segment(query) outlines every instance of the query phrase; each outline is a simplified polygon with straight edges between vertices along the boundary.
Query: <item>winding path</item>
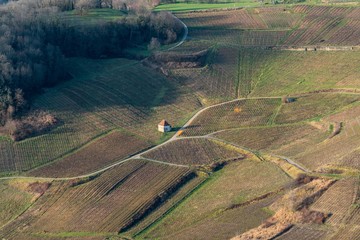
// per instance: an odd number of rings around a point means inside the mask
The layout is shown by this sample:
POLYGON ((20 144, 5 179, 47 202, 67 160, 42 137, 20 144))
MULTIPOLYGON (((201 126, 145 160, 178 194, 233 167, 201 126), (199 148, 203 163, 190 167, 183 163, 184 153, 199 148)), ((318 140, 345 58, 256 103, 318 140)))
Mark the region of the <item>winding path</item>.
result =
MULTIPOLYGON (((88 174, 78 176, 61 178, 39 177, 15 176, 5 177, 1 177, 0 180, 21 179, 37 180, 48 181, 56 181, 71 180, 90 177, 104 172, 112 168, 130 160, 141 159, 167 165, 182 167, 189 167, 191 166, 170 163, 166 162, 160 161, 153 159, 144 158, 143 155, 149 152, 157 149, 171 142, 175 141, 179 139, 200 138, 205 138, 214 139, 222 141, 224 140, 211 136, 213 133, 203 136, 181 137, 178 136, 178 132, 176 132, 173 137, 166 141, 145 151, 140 153, 117 162, 101 169, 88 174)), ((237 101, 253 99, 279 99, 283 96, 276 96, 272 97, 257 97, 241 98, 228 101, 217 104, 210 106, 201 109, 196 113, 181 127, 179 131, 183 130, 191 124, 199 115, 205 111, 214 107, 220 106, 237 101)), ((360 91, 357 89, 328 89, 319 91, 296 94, 292 96, 301 96, 311 94, 319 94, 329 92, 345 93, 360 94, 360 91)), ((300 165, 294 161, 286 157, 273 155, 286 161, 290 164, 299 169, 305 172, 311 172, 310 170, 300 165)), ((257 155, 254 151, 245 147, 240 146, 229 143, 230 144, 241 149, 245 150, 257 155)))
POLYGON ((165 51, 167 51, 172 50, 178 47, 184 43, 187 38, 188 34, 188 28, 186 24, 174 15, 172 14, 173 17, 183 25, 184 29, 184 33, 182 38, 175 46, 171 47, 165 51))
MULTIPOLYGON (((127 158, 117 162, 113 164, 88 174, 78 176, 61 178, 40 177, 14 176, 5 177, 1 177, 0 180, 21 179, 52 181, 56 180, 60 181, 65 180, 71 180, 90 177, 104 172, 112 168, 130 160, 141 159, 167 165, 182 167, 191 167, 186 165, 176 164, 160 161, 153 159, 144 158, 143 155, 149 152, 157 149, 171 142, 175 141, 179 139, 200 138, 205 138, 214 139, 222 141, 224 140, 211 136, 213 133, 203 136, 179 137, 177 132, 168 140, 143 152, 127 158)), ((206 107, 201 109, 196 113, 181 127, 179 131, 183 130, 191 124, 199 115, 205 111, 214 107, 221 106, 230 103, 243 100, 256 99, 279 99, 283 96, 276 96, 272 97, 257 97, 241 98, 228 101, 206 107)), ((323 91, 298 94, 294 94, 294 96, 301 96, 309 94, 320 94, 325 92, 329 92, 348 93, 350 89, 328 89, 330 90, 323 90, 323 91)), ((294 161, 286 157, 272 155, 286 161, 295 167, 300 169, 305 172, 312 172, 305 168, 294 161)), ((248 151, 255 154, 252 150, 245 147, 240 146, 229 143, 230 144, 241 149, 248 151)), ((356 89, 351 89, 353 91, 349 92, 355 94, 360 94, 360 91, 356 89)))
MULTIPOLYGON (((186 137, 178 137, 178 132, 168 140, 163 143, 158 145, 143 152, 127 158, 117 162, 113 164, 91 173, 83 175, 73 177, 59 178, 37 177, 15 176, 4 177, 0 177, 0 180, 19 179, 28 179, 48 181, 61 180, 70 180, 89 177, 102 173, 108 170, 125 162, 136 159, 145 159, 145 160, 163 164, 176 166, 181 167, 190 167, 185 165, 181 165, 164 162, 152 159, 148 159, 141 156, 150 151, 152 151, 162 146, 178 139, 183 139, 186 137)), ((210 106, 201 109, 184 124, 179 131, 187 128, 200 114, 209 109, 218 106, 224 105, 233 102, 241 100, 256 99, 271 99, 280 98, 283 96, 278 96, 276 97, 258 97, 240 98, 228 101, 210 106)), ((315 94, 327 92, 349 93, 360 94, 359 89, 328 89, 324 90, 299 94, 294 94, 294 96, 300 96, 310 94, 315 94)), ((174 46, 169 48, 164 51, 172 50, 180 46, 184 43, 188 36, 188 28, 185 23, 178 18, 172 14, 173 17, 183 25, 184 29, 184 33, 181 40, 174 46)), ((284 157, 276 156, 286 161, 290 164, 300 169, 305 172, 309 172, 311 171, 301 166, 294 161, 288 158, 284 157)), ((201 136, 187 137, 188 138, 215 138, 209 134, 205 136, 201 136)), ((236 146, 237 147, 253 153, 255 152, 242 146, 236 146)), ((233 145, 235 144, 229 143, 233 145)))

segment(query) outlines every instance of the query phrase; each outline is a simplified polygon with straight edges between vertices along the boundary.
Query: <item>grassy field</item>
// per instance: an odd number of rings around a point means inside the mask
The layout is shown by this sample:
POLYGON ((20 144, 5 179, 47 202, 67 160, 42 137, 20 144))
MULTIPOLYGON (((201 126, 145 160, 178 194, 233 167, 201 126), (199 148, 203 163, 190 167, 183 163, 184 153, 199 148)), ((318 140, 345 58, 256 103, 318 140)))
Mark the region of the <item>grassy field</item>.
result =
POLYGON ((0 228, 11 220, 16 217, 28 208, 31 204, 33 196, 31 193, 24 190, 16 187, 16 184, 12 184, 7 181, 0 181, 0 193, 1 191, 0 200, 1 204, 0 205, 0 228))
POLYGON ((160 222, 140 237, 155 239, 208 239, 213 238, 220 239, 229 238, 256 225, 272 214, 263 209, 273 200, 271 198, 230 210, 225 210, 234 204, 240 204, 266 193, 277 190, 291 181, 283 172, 273 165, 269 163, 244 160, 226 166, 221 170, 215 174, 199 189, 189 198, 182 203, 160 222), (268 181, 268 176, 272 176, 272 181, 268 181))
POLYGON ((83 10, 85 11, 82 13, 77 10, 69 11, 65 11, 62 16, 62 20, 63 20, 67 23, 73 26, 80 26, 85 25, 98 24, 104 22, 109 22, 118 20, 123 18, 123 17, 127 15, 123 12, 119 10, 111 9, 91 9, 87 10, 83 10))
POLYGON ((209 3, 181 3, 161 4, 154 9, 156 11, 166 11, 179 12, 199 10, 213 9, 226 8, 246 7, 259 6, 260 4, 259 2, 255 2, 250 0, 246 0, 242 1, 235 2, 229 3, 229 2, 209 3))

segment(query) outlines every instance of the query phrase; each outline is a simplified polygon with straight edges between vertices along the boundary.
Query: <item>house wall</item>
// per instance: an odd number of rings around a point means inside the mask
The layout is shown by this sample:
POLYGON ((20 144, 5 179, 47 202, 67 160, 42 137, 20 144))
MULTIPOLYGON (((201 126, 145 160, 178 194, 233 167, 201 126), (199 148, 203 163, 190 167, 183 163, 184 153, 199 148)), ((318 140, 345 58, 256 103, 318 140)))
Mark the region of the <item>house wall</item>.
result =
POLYGON ((163 132, 167 132, 171 131, 171 126, 162 126, 158 125, 158 131, 163 132))

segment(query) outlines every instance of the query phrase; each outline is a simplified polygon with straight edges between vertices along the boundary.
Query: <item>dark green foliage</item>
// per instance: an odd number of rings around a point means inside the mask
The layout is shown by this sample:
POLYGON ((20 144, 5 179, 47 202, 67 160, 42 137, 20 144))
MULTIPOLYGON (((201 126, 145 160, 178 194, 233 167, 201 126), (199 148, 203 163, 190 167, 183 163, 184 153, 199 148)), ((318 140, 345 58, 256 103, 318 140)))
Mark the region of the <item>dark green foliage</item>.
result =
MULTIPOLYGON (((19 115, 26 107, 26 100, 45 86, 51 86, 67 77, 66 71, 63 64, 65 57, 88 57, 92 58, 121 57, 124 49, 128 47, 148 44, 153 37, 163 44, 167 44, 175 41, 182 30, 181 24, 169 14, 163 13, 153 14, 145 11, 141 13, 125 13, 123 17, 107 21, 100 21, 95 24, 88 24, 74 25, 67 21, 62 12, 72 10, 81 17, 86 12, 78 10, 81 3, 81 10, 90 7, 103 7, 102 1, 90 0, 59 0, 55 1, 49 0, 22 0, 10 2, 0 7, 0 125, 4 125, 6 121, 19 115)), ((113 7, 109 4, 105 7, 113 7)))

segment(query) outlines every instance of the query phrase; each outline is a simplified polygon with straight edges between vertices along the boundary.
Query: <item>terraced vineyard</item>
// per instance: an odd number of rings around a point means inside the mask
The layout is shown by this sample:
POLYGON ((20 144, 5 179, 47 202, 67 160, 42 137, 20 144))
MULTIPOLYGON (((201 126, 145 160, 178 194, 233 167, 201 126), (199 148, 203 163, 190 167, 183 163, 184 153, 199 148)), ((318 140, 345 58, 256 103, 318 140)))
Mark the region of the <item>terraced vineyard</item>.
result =
POLYGON ((54 203, 46 208, 45 212, 34 221, 30 229, 25 230, 29 233, 46 232, 50 233, 73 232, 114 232, 123 231, 131 227, 147 213, 151 209, 156 207, 169 196, 190 177, 191 171, 187 168, 180 168, 146 162, 139 160, 134 160, 116 167, 97 177, 86 182, 73 182, 72 185, 59 195, 54 203))
POLYGON ((275 199, 271 198, 261 201, 255 201, 248 205, 231 208, 234 204, 240 204, 269 192, 277 190, 287 184, 291 181, 284 173, 272 164, 265 162, 259 162, 244 160, 224 167, 220 172, 215 175, 199 190, 190 198, 184 202, 152 229, 140 237, 168 239, 181 238, 185 230, 187 234, 187 237, 195 239, 208 239, 216 236, 216 238, 230 238, 236 233, 246 230, 256 225, 272 214, 270 214, 263 209, 267 206, 275 199), (268 176, 272 176, 272 181, 268 181, 268 176))
POLYGON ((318 94, 297 98, 296 97, 296 101, 290 104, 286 104, 282 106, 277 116, 273 122, 281 124, 287 123, 291 123, 303 121, 309 119, 315 118, 319 118, 332 113, 340 110, 360 100, 359 95, 339 94, 318 94))
POLYGON ((359 180, 354 178, 347 179, 341 180, 336 183, 324 194, 320 197, 316 203, 312 205, 312 209, 318 210, 327 213, 331 213, 331 217, 327 221, 328 224, 333 225, 338 225, 347 223, 346 219, 351 211, 352 206, 355 202, 359 180))
POLYGON ((334 88, 359 88, 359 80, 360 72, 358 71, 359 61, 359 55, 357 51, 350 51, 328 52, 323 51, 311 52, 277 51, 271 53, 272 60, 267 62, 258 76, 253 78, 255 86, 250 96, 281 96, 334 88))
POLYGON ((337 163, 337 165, 345 167, 350 167, 355 169, 360 170, 360 163, 358 160, 360 157, 360 150, 354 150, 354 151, 347 154, 337 163))
POLYGON ((225 11, 209 12, 181 13, 177 14, 190 28, 190 35, 197 40, 201 39, 215 43, 220 43, 224 45, 263 46, 275 46, 280 45, 291 46, 322 45, 341 45, 354 46, 359 45, 359 25, 360 13, 358 8, 344 7, 316 6, 300 5, 299 6, 289 7, 255 8, 225 11), (250 30, 249 33, 254 32, 247 41, 239 37, 243 30, 250 30))
POLYGON ((262 99, 257 99, 239 100, 209 108, 203 112, 202 111, 192 123, 185 128, 183 135, 188 136, 205 135, 216 131, 234 128, 266 125, 269 120, 274 113, 276 109, 281 103, 280 99, 274 98, 266 98, 262 99))
POLYGON ((32 195, 28 192, 22 191, 14 186, 17 186, 6 181, 0 181, 0 193, 1 191, 0 200, 1 204, 0 205, 0 228, 11 220, 12 220, 24 211, 31 203, 32 195))
POLYGON ((130 135, 123 132, 114 131, 105 136, 95 140, 79 150, 51 164, 41 167, 29 172, 28 175, 40 177, 71 177, 83 175, 100 169, 103 167, 120 160, 124 159, 130 155, 135 153, 141 149, 144 149, 151 146, 147 142, 135 136, 130 135), (123 144, 120 143, 127 143, 123 144))
MULTIPOLYGON (((171 50, 180 57, 147 68, 140 61, 121 59, 67 59, 66 68, 72 78, 44 91, 34 98, 33 108, 48 112, 56 117, 58 125, 46 133, 17 142, 6 136, 0 136, 0 174, 5 176, 0 183, 0 239, 223 239, 238 238, 255 239, 260 232, 263 239, 319 239, 360 239, 360 201, 359 179, 360 169, 360 98, 359 94, 360 80, 360 8, 354 6, 278 5, 270 7, 247 1, 235 4, 251 4, 255 7, 229 10, 176 12, 177 16, 187 25, 189 32, 183 43, 171 50), (174 127, 171 133, 157 132, 157 124, 164 118, 174 127), (198 63, 196 54, 202 50, 208 50, 204 62, 198 63), (18 173, 29 176, 17 179, 18 173)), ((121 19, 125 12, 102 9, 90 11, 86 18, 73 12, 67 14, 68 22, 81 25, 88 20, 95 24, 103 19, 121 19)), ((169 7, 161 4, 156 10, 169 7)), ((177 3, 180 9, 186 3, 177 3)), ((198 8, 197 3, 188 6, 198 8)), ((217 3, 226 6, 232 3, 217 3)))
MULTIPOLYGON (((48 90, 37 99, 34 104, 36 107, 53 113, 59 120, 61 124, 47 134, 14 143, 9 140, 0 140, 0 145, 3 150, 0 154, 2 166, 0 172, 11 171, 24 171, 63 157, 113 129, 125 129, 138 140, 139 144, 126 153, 123 157, 139 151, 158 141, 163 137, 156 129, 157 123, 164 117, 175 126, 182 124, 183 118, 187 116, 200 106, 196 97, 185 90, 181 90, 172 82, 167 81, 164 77, 134 61, 121 59, 101 60, 69 59, 68 64, 74 79, 48 90), (143 92, 137 91, 140 85, 143 92)), ((108 164, 113 160, 114 156, 104 162, 88 168, 95 169, 108 164)), ((118 145, 113 147, 123 148, 120 141, 118 145)), ((82 164, 81 159, 76 159, 82 164)))
POLYGON ((140 235, 145 232, 169 213, 173 209, 177 207, 180 203, 186 199, 202 185, 208 178, 202 177, 198 177, 191 179, 187 182, 185 186, 181 187, 174 195, 174 196, 169 199, 161 206, 155 211, 154 211, 148 215, 138 224, 125 233, 127 235, 133 236, 135 237, 140 235))
POLYGON ((329 52, 323 51, 309 52, 266 50, 259 48, 220 47, 211 59, 207 67, 199 69, 180 69, 172 71, 173 77, 177 79, 179 83, 193 89, 201 98, 206 105, 231 100, 234 96, 243 97, 254 97, 283 96, 321 90, 328 90, 333 88, 348 89, 355 89, 359 87, 359 81, 360 73, 358 70, 360 66, 360 58, 357 51, 337 51, 329 52))
POLYGON ((329 135, 328 131, 320 130, 310 125, 306 124, 300 124, 302 125, 277 126, 273 126, 253 128, 242 129, 222 131, 214 135, 216 137, 236 144, 242 146, 255 150, 261 151, 262 150, 270 151, 275 153, 279 153, 291 148, 291 145, 301 145, 303 148, 305 144, 310 145, 317 143, 317 141, 321 141, 326 139, 329 135))
POLYGON ((316 7, 306 6, 298 6, 293 8, 295 12, 303 13, 307 14, 302 20, 299 28, 292 32, 284 42, 285 45, 313 45, 317 44, 334 45, 351 45, 349 46, 359 45, 359 28, 358 26, 360 17, 359 10, 346 7, 340 7, 334 8, 325 6, 321 7, 317 6, 316 7))
POLYGON ((209 104, 208 101, 213 102, 213 101, 217 102, 232 99, 236 97, 237 71, 237 65, 238 51, 231 48, 222 48, 218 49, 213 49, 208 60, 212 64, 207 67, 196 69, 178 69, 172 71, 172 76, 180 83, 196 91, 200 95, 202 99, 206 99, 206 104, 209 104))
POLYGON ((221 161, 233 159, 240 159, 245 158, 240 152, 228 145, 222 144, 221 142, 217 142, 213 140, 204 139, 200 138, 188 139, 185 138, 174 141, 154 150, 147 152, 144 157, 171 163, 189 165, 197 165, 210 164, 216 161, 221 161))
MULTIPOLYGON (((304 151, 292 156, 288 155, 297 161, 301 163, 314 169, 319 168, 321 171, 322 166, 331 165, 340 165, 345 166, 342 161, 345 156, 354 151, 358 149, 358 144, 360 133, 360 127, 358 117, 359 109, 359 105, 354 107, 346 110, 346 111, 338 113, 332 116, 325 118, 325 120, 331 123, 338 122, 342 122, 344 127, 340 133, 336 136, 332 138, 314 145, 310 146, 304 151)), ((347 166, 351 168, 351 165, 347 166)))
POLYGON ((282 240, 301 239, 308 239, 310 240, 323 239, 329 235, 330 235, 329 232, 323 229, 317 229, 316 227, 314 228, 307 226, 296 226, 292 228, 287 232, 279 237, 278 237, 274 239, 282 240))

